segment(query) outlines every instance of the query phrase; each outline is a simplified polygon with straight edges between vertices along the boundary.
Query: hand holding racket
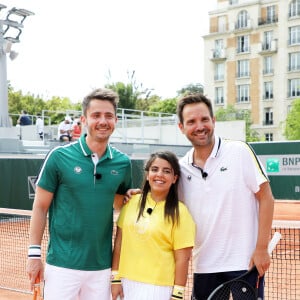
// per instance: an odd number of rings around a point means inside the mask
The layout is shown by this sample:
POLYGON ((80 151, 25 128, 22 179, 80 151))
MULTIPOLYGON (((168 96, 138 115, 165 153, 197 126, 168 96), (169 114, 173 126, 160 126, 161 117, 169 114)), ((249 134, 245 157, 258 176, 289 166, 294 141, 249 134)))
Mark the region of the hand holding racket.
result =
MULTIPOLYGON (((231 299, 244 300, 258 300, 258 290, 260 277, 257 270, 255 266, 242 275, 232 280, 226 282, 220 285, 212 292, 208 298, 208 300, 227 300, 231 299), (246 279, 248 276, 254 274, 257 276, 257 280, 255 286, 252 286, 246 279)), ((282 236, 279 232, 275 232, 271 241, 268 246, 268 251, 270 255, 274 249, 282 236)))
POLYGON ((34 285, 33 294, 33 298, 31 299, 36 300, 42 300, 43 298, 41 292, 41 284, 40 279, 41 278, 37 277, 34 285))

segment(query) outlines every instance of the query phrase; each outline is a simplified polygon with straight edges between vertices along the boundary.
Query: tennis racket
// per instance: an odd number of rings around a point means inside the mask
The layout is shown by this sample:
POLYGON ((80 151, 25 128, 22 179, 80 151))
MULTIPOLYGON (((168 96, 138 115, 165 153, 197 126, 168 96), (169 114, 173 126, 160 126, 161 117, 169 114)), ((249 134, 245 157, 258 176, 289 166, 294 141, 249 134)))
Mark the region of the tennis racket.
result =
MULTIPOLYGON (((258 290, 260 277, 257 270, 255 266, 242 275, 232 280, 226 282, 220 285, 212 292, 208 298, 208 300, 228 300, 232 299, 241 300, 258 300, 258 290), (257 278, 255 286, 252 286, 246 279, 248 276, 253 274, 257 275, 257 278)), ((279 232, 275 232, 271 241, 268 246, 268 251, 270 255, 274 249, 282 236, 279 232)))
POLYGON ((41 285, 39 277, 37 277, 34 285, 33 296, 33 298, 31 299, 36 300, 43 300, 43 298, 41 294, 41 285))

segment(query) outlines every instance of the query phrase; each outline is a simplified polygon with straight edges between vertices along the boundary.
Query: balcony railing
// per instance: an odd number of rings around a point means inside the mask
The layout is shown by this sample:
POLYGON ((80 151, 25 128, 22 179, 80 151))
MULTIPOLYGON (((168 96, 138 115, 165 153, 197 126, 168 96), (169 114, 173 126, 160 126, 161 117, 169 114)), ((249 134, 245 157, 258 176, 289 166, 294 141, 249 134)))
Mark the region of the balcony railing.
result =
POLYGON ((274 73, 274 69, 272 68, 268 69, 264 69, 263 71, 263 75, 273 75, 274 73))
POLYGON ((264 120, 263 123, 263 125, 273 125, 273 120, 264 120))
POLYGON ((236 102, 239 103, 249 103, 250 101, 250 96, 240 96, 242 97, 237 97, 236 102))
POLYGON ((289 11, 288 16, 289 18, 296 17, 300 17, 300 11, 299 10, 297 11, 289 11))
POLYGON ((288 67, 288 71, 291 71, 289 72, 294 71, 300 71, 300 65, 289 65, 288 67))
POLYGON ((226 59, 225 50, 226 49, 212 49, 212 53, 211 60, 222 60, 226 59))
POLYGON ((262 18, 258 18, 258 24, 259 26, 264 25, 277 23, 278 21, 278 17, 279 16, 275 15, 274 16, 262 18))
POLYGON ((268 53, 268 54, 272 52, 277 52, 278 49, 277 42, 276 40, 272 40, 271 42, 265 42, 261 43, 261 47, 260 52, 268 53))
POLYGON ((244 71, 246 72, 237 72, 236 77, 237 78, 241 78, 250 77, 250 72, 248 71, 244 71))

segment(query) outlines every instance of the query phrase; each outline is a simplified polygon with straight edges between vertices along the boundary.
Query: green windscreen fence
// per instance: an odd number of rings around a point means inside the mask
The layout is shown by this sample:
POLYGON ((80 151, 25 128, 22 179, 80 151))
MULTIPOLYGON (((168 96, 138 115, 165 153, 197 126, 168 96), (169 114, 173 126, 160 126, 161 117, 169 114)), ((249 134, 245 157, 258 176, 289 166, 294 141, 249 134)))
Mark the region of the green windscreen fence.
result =
POLYGON ((292 200, 300 200, 300 141, 292 141, 288 142, 251 143, 251 145, 264 166, 270 179, 270 182, 275 199, 292 200))
MULTIPOLYGON (((31 210, 35 192, 35 181, 43 162, 43 158, 32 158, 18 156, 14 157, 0 157, 0 172, 1 176, 0 185, 0 207, 5 208, 21 209, 26 210, 31 210)), ((132 160, 133 176, 133 187, 140 187, 142 183, 144 160, 132 160)))
MULTIPOLYGON (((271 186, 275 199, 290 200, 300 200, 300 141, 295 142, 280 142, 258 143, 250 143, 256 153, 262 162, 267 172, 270 179, 271 186)), ((12 155, 8 156, 0 156, 0 207, 8 208, 31 210, 35 191, 35 180, 43 162, 44 157, 31 155, 12 155)), ((133 173, 133 181, 134 187, 140 187, 142 183, 143 173, 144 159, 132 159, 133 173)))

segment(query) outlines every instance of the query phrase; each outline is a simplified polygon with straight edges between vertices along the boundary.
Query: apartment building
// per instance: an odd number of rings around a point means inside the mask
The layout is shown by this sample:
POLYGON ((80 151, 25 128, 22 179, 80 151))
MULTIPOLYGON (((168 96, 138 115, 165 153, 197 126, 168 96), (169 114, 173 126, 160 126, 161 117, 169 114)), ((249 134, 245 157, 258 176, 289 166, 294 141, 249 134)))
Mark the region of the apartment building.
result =
POLYGON ((237 110, 251 110, 253 124, 252 128, 258 132, 262 140, 271 141, 278 141, 285 140, 283 133, 285 120, 294 99, 300 98, 300 0, 217 0, 217 7, 209 13, 210 26, 208 35, 204 36, 204 52, 205 92, 213 102, 215 111, 221 107, 225 108, 229 105, 233 105, 237 110))

